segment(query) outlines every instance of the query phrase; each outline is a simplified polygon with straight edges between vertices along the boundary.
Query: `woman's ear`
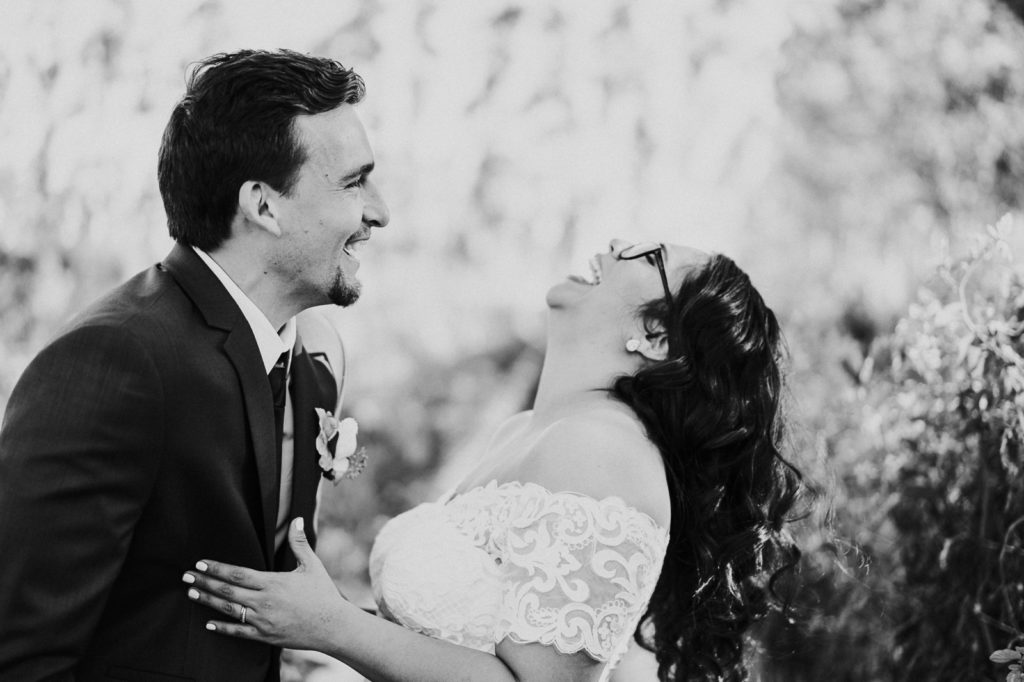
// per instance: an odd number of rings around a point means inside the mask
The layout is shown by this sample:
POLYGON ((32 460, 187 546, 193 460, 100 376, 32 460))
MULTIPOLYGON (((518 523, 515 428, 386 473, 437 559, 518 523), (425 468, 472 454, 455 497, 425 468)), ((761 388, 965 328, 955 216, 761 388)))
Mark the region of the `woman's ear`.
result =
POLYGON ((276 208, 277 192, 264 182, 256 181, 246 181, 239 187, 238 201, 240 213, 246 222, 275 236, 280 236, 282 232, 277 219, 276 208))
POLYGON ((640 342, 637 352, 644 356, 648 360, 660 362, 667 358, 668 350, 668 339, 666 333, 660 331, 646 334, 640 342))
POLYGON ((645 358, 652 361, 662 361, 666 359, 668 351, 668 345, 667 334, 661 331, 639 334, 628 339, 625 344, 626 351, 630 353, 637 353, 641 355, 645 358))

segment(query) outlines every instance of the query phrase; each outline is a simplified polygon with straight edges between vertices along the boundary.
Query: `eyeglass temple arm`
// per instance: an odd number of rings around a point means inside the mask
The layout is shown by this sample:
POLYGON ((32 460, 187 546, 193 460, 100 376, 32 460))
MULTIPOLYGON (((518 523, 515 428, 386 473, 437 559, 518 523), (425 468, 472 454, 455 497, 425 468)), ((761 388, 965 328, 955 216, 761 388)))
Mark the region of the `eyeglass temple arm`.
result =
POLYGON ((667 279, 663 258, 660 251, 654 252, 659 266, 659 274, 661 278, 666 296, 666 302, 670 304, 672 299, 671 292, 667 279))

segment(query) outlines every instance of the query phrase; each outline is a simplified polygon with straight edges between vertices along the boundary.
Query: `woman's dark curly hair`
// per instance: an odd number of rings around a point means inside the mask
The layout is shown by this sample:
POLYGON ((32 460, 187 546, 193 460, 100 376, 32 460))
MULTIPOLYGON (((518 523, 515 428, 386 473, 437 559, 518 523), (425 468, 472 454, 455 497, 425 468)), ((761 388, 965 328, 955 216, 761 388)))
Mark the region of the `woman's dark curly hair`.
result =
POLYGON ((634 410, 663 456, 671 498, 670 538, 664 565, 649 606, 633 638, 656 654, 660 680, 744 680, 743 633, 779 601, 772 586, 778 576, 795 565, 800 553, 784 527, 803 491, 802 474, 783 458, 784 422, 782 413, 784 344, 777 320, 745 274, 731 259, 717 254, 688 274, 670 304, 658 298, 640 310, 648 332, 666 331, 669 349, 666 360, 647 364, 634 375, 618 377, 610 391, 634 410))

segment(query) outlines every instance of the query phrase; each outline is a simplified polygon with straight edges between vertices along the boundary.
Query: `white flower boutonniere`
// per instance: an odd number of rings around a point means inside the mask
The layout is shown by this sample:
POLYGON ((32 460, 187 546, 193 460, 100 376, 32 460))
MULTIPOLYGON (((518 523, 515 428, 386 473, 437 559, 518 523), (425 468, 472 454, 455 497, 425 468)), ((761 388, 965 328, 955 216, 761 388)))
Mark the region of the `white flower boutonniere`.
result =
POLYGON ((322 475, 336 485, 342 479, 352 479, 359 475, 365 467, 367 458, 364 447, 357 450, 356 436, 358 432, 358 424, 354 418, 346 418, 339 421, 334 415, 321 408, 315 408, 319 421, 320 430, 316 440, 316 448, 319 455, 318 462, 322 475))

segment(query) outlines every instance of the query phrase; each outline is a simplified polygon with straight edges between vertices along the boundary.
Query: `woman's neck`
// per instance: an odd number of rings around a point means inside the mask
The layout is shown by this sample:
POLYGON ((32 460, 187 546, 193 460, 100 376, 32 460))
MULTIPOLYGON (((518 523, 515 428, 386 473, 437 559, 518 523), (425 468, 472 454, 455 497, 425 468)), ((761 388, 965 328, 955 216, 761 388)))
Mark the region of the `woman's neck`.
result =
POLYGON ((633 372, 635 368, 615 360, 577 348, 559 348, 549 345, 542 368, 533 409, 535 417, 546 417, 557 418, 566 413, 590 406, 602 406, 614 401, 607 391, 612 385, 616 377, 633 372))

